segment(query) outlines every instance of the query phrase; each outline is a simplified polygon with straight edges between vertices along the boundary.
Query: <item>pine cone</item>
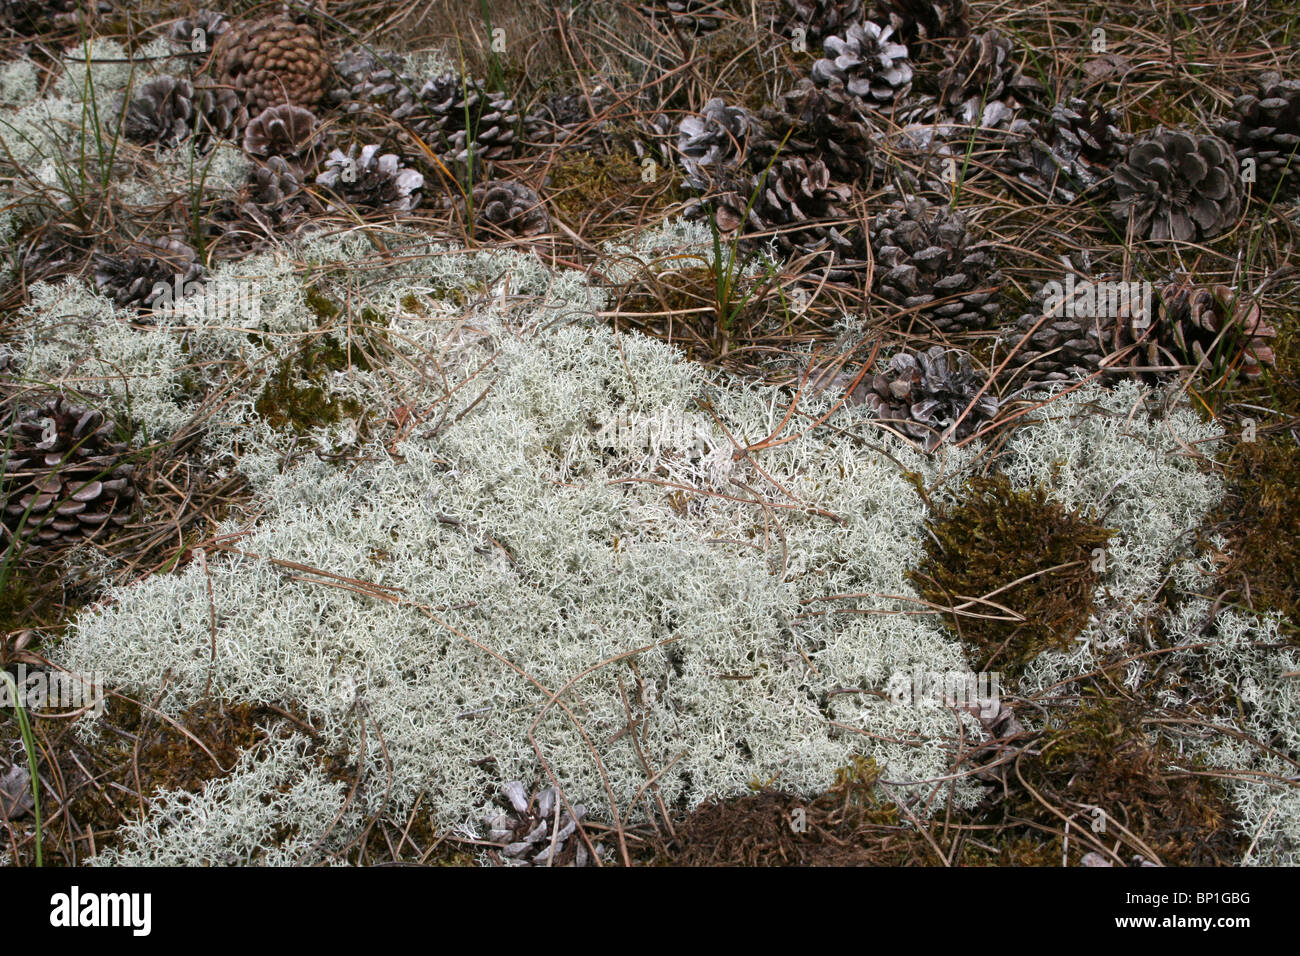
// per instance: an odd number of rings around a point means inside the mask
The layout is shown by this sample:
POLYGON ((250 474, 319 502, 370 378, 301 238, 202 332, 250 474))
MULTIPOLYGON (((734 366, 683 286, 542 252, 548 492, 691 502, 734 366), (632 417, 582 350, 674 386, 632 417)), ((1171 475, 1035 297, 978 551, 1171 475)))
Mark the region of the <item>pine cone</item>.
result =
POLYGON ((1112 213, 1124 223, 1131 221, 1134 234, 1140 238, 1187 241, 1212 238, 1231 228, 1241 211, 1242 191, 1236 159, 1229 145, 1215 135, 1194 136, 1183 131, 1159 128, 1143 136, 1129 148, 1126 160, 1116 167, 1115 177, 1118 200, 1112 204, 1112 213))
POLYGON ((230 30, 230 24, 222 13, 208 9, 201 9, 194 16, 183 18, 177 21, 169 32, 169 40, 176 46, 191 52, 202 53, 212 50, 218 37, 230 30))
POLYGON ((862 0, 782 0, 782 9, 779 15, 781 30, 786 36, 792 36, 795 29, 803 29, 809 49, 814 48, 831 35, 843 35, 849 26, 863 19, 862 0))
POLYGON ((868 21, 848 27, 843 37, 833 35, 826 38, 824 48, 829 58, 817 60, 812 67, 811 79, 821 87, 839 82, 853 95, 874 106, 887 105, 906 95, 911 88, 912 74, 906 46, 892 40, 893 28, 868 21))
POLYGON ((722 23, 719 15, 729 0, 657 0, 657 2, 641 4, 638 8, 642 14, 655 20, 667 20, 674 29, 688 36, 698 35, 716 30, 722 23))
POLYGON ((1111 353, 1114 336, 1114 319, 1067 315, 1060 309, 1045 319, 1046 309, 1042 292, 1034 298, 1038 308, 1021 316, 1012 328, 1003 335, 1003 340, 1008 349, 1022 342, 1007 369, 1007 375, 1020 383, 1067 381, 1095 371, 1102 366, 1106 356, 1111 353), (1041 323, 1035 331, 1029 332, 1041 319, 1041 323))
POLYGON ((682 164, 686 171, 688 186, 703 191, 710 190, 718 182, 734 173, 743 160, 752 120, 745 108, 727 106, 720 97, 705 102, 701 115, 683 117, 679 127, 677 145, 682 164))
POLYGON ((549 216, 538 194, 522 183, 511 180, 499 181, 490 181, 477 185, 474 190, 475 222, 477 227, 517 237, 529 237, 548 232, 550 228, 549 216))
POLYGON ((331 101, 349 115, 364 111, 390 112, 413 102, 420 83, 410 74, 397 72, 385 63, 399 65, 403 61, 399 55, 392 53, 383 55, 382 60, 364 49, 350 51, 334 64, 334 72, 342 83, 328 94, 331 101))
POLYGON ((79 5, 77 0, 0 0, 0 25, 19 36, 35 36, 51 29, 54 25, 77 15, 79 5))
POLYGON ((248 189, 248 200, 241 205, 238 217, 257 224, 267 231, 274 231, 298 219, 308 206, 307 198, 303 193, 303 172, 281 157, 273 155, 264 163, 257 166, 251 171, 248 189))
POLYGON ((127 445, 111 440, 116 426, 101 413, 73 403, 61 396, 40 405, 19 408, 5 426, 6 437, 0 453, 3 468, 4 526, 10 535, 31 544, 58 545, 103 537, 127 522, 137 496, 133 478, 134 466, 125 460, 127 445))
POLYGON ((278 156, 307 169, 314 168, 318 163, 321 144, 316 117, 310 110, 288 104, 266 108, 249 122, 244 134, 243 147, 249 153, 259 157, 278 156))
POLYGON ((554 94, 544 99, 524 120, 525 136, 529 144, 542 145, 573 144, 575 134, 582 138, 600 131, 594 117, 607 111, 613 102, 613 95, 604 87, 598 85, 588 94, 580 90, 554 94))
POLYGON ((218 37, 215 46, 214 62, 220 81, 238 92, 250 113, 254 115, 268 107, 288 103, 307 108, 314 108, 322 98, 329 73, 329 63, 312 27, 297 24, 286 17, 270 17, 235 26, 218 37))
POLYGON ((947 141, 952 127, 942 123, 909 123, 899 128, 888 128, 880 135, 878 165, 882 173, 895 182, 907 195, 929 190, 947 195, 951 195, 951 184, 960 173, 965 160, 964 149, 955 150, 947 141))
POLYGON ((858 111, 856 99, 838 82, 819 89, 810 79, 802 79, 794 89, 782 95, 779 107, 765 109, 761 115, 762 122, 753 135, 751 147, 751 168, 762 171, 780 149, 780 156, 824 161, 834 181, 850 183, 869 180, 875 161, 872 131, 858 111))
MULTIPOLYGON (((1169 338, 1186 363, 1196 365, 1214 353, 1228 357, 1234 364, 1238 362, 1245 377, 1253 380, 1263 374, 1263 366, 1275 365, 1275 355, 1268 341, 1277 336, 1276 329, 1264 322, 1258 301, 1237 295, 1226 286, 1219 285, 1209 288, 1197 285, 1188 277, 1182 276, 1167 284, 1160 292, 1161 321, 1168 330, 1169 338)), ((1214 372, 1215 364, 1212 356, 1205 366, 1214 372)))
POLYGON ((886 19, 903 42, 910 44, 917 40, 935 40, 947 37, 966 37, 970 32, 970 12, 967 0, 876 0, 875 8, 880 19, 886 19))
POLYGON ((1219 127, 1218 134, 1233 145, 1238 160, 1254 159, 1256 163, 1256 180, 1253 193, 1264 200, 1295 198, 1300 192, 1300 80, 1282 80, 1279 73, 1269 72, 1258 77, 1258 94, 1244 94, 1235 101, 1228 120, 1219 127))
POLYGON ((866 404, 879 418, 910 437, 923 441, 927 452, 939 446, 951 424, 966 413, 951 437, 960 440, 972 434, 996 416, 1000 404, 984 379, 973 370, 969 355, 958 351, 955 364, 951 353, 938 345, 924 352, 900 352, 892 357, 884 373, 864 378, 849 396, 848 404, 866 404))
POLYGON ((193 102, 194 110, 193 123, 196 148, 201 152, 206 152, 219 140, 238 140, 248 122, 248 114, 238 95, 230 88, 208 85, 202 85, 196 88, 193 102))
POLYGON ((1015 59, 1015 47, 1013 41, 996 30, 990 30, 973 38, 958 53, 948 52, 947 57, 948 66, 939 76, 940 99, 944 109, 960 123, 988 128, 1005 128, 1014 117, 1014 112, 1022 103, 1036 101, 1043 93, 1042 85, 1022 73, 1015 59))
POLYGON ((1260 377, 1264 365, 1274 365, 1275 355, 1268 341, 1277 335, 1274 328, 1263 321, 1259 303, 1248 298, 1241 300, 1226 286, 1202 287, 1184 274, 1164 284, 1155 295, 1153 322, 1139 326, 1129 315, 1121 315, 1115 324, 1114 351, 1136 346, 1125 358, 1108 360, 1107 365, 1116 365, 1120 362, 1147 378, 1175 371, 1181 366, 1202 366, 1202 373, 1216 375, 1227 365, 1236 366, 1248 380, 1260 377))
POLYGON ((325 163, 326 168, 316 179, 317 184, 327 188, 353 206, 386 213, 407 212, 417 207, 421 202, 424 177, 417 171, 403 166, 396 154, 380 154, 378 144, 363 147, 358 158, 354 148, 345 153, 335 148, 325 163))
POLYGON ((187 80, 170 76, 161 76, 143 84, 126 109, 123 124, 124 135, 133 142, 144 144, 157 144, 167 147, 173 147, 190 135, 195 111, 193 85, 187 80))
POLYGON ((94 277, 97 289, 112 299, 119 308, 152 309, 156 299, 155 286, 162 284, 171 291, 179 274, 182 285, 200 280, 205 271, 192 247, 176 238, 143 240, 122 254, 97 254, 94 258, 94 277))
POLYGON ((923 199, 896 202, 877 217, 871 234, 881 296, 903 309, 915 310, 943 333, 982 328, 999 313, 993 296, 1002 278, 989 254, 971 243, 964 217, 941 205, 932 206, 923 199))
POLYGON ((1097 186, 1109 171, 1109 166, 1117 161, 1129 137, 1114 126, 1111 114, 1102 107, 1074 98, 1053 108, 1049 117, 1036 120, 1017 119, 1009 126, 1013 141, 1004 161, 1020 180, 1049 199, 1071 202, 1081 194, 1097 186))
POLYGON ((489 840, 500 845, 508 866, 585 866, 590 859, 583 839, 574 836, 578 821, 585 815, 585 809, 580 803, 572 807, 572 816, 564 808, 554 787, 547 787, 530 799, 522 781, 511 781, 501 789, 507 810, 484 820, 489 828, 489 840), (560 810, 558 821, 555 814, 558 806, 560 810))
POLYGON ((468 167, 471 149, 477 161, 492 161, 507 158, 514 149, 515 129, 519 121, 513 102, 502 94, 489 92, 478 81, 454 74, 444 74, 425 83, 415 98, 392 111, 392 118, 407 124, 416 135, 438 153, 443 162, 463 170, 468 167))
MULTIPOLYGON (((865 246, 856 225, 841 221, 849 218, 850 186, 832 182, 827 165, 821 161, 792 156, 780 159, 771 167, 750 211, 749 224, 760 232, 773 232, 772 240, 781 254, 788 257, 812 255, 810 271, 822 270, 829 281, 847 281, 866 264, 862 257, 865 246)), ((739 217, 759 179, 760 174, 722 204, 720 225, 739 224, 739 217)))

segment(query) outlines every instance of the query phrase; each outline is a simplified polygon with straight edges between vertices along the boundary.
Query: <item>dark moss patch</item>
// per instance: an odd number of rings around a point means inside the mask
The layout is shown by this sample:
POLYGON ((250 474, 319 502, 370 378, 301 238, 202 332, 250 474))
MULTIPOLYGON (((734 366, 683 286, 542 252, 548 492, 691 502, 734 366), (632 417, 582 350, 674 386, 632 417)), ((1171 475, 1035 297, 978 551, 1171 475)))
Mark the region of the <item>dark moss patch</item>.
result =
POLYGON ((312 340, 292 356, 281 361, 263 389, 255 405, 256 411, 270 422, 274 428, 303 435, 312 429, 335 423, 345 417, 360 418, 361 406, 356 400, 331 396, 327 386, 327 376, 333 372, 346 370, 354 365, 361 368, 362 352, 358 349, 349 350, 330 334, 312 340))
POLYGON ((812 798, 772 790, 703 804, 676 827, 677 840, 662 852, 656 862, 676 866, 885 866, 934 864, 940 862, 922 833, 901 823, 899 809, 877 790, 879 771, 873 761, 857 757, 852 765, 838 771, 836 782, 825 792, 812 798))
POLYGON ((1285 433, 1236 443, 1226 462, 1226 475, 1230 485, 1224 501, 1212 518, 1230 538, 1229 559, 1221 571, 1222 586, 1230 590, 1235 599, 1260 611, 1277 610, 1296 620, 1300 618, 1300 447, 1290 435, 1285 433))
POLYGON ((970 479, 965 500, 952 507, 938 507, 925 542, 926 557, 918 569, 908 573, 925 599, 944 607, 963 607, 968 614, 945 614, 945 620, 966 646, 973 669, 996 671, 1013 680, 1036 655, 1049 648, 1067 649, 1090 615, 1099 576, 1094 551, 1104 547, 1112 532, 1050 500, 1042 486, 1016 492, 1003 474, 970 479), (997 607, 971 600, 984 597, 1021 616, 1024 620, 996 620, 1010 616, 997 607))
POLYGON ((685 199, 676 171, 660 162, 655 165, 651 178, 649 165, 644 166, 630 151, 620 149, 607 153, 578 150, 562 150, 550 168, 550 176, 545 195, 561 222, 591 242, 603 241, 662 219, 665 210, 685 199))
POLYGON ((1023 834, 1026 826, 1039 835, 1049 861, 1063 859, 1065 819, 1073 819, 1069 862, 1074 863, 1091 848, 1082 833, 1096 834, 1099 843, 1109 847, 1120 841, 1125 859, 1140 853, 1129 833, 1156 854, 1163 865, 1228 865, 1239 859, 1246 845, 1236 828, 1235 811, 1217 779, 1199 771, 1192 759, 1181 755, 1163 739, 1150 736, 1143 725, 1143 701, 1088 694, 1079 708, 1055 708, 1042 735, 1023 751, 1013 770, 1007 774, 1009 791, 1001 810, 1023 834))

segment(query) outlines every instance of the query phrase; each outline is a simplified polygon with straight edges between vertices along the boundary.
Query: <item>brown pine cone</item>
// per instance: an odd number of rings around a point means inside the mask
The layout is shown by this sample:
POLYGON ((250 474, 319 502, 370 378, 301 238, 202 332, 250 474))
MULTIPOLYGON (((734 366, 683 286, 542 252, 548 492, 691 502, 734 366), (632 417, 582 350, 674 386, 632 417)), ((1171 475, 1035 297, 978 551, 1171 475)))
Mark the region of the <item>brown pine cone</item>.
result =
POLYGON ((250 114, 255 115, 268 107, 287 103, 306 108, 314 108, 323 97, 330 68, 323 48, 313 29, 281 16, 241 24, 221 34, 215 45, 214 60, 217 77, 240 94, 250 114))

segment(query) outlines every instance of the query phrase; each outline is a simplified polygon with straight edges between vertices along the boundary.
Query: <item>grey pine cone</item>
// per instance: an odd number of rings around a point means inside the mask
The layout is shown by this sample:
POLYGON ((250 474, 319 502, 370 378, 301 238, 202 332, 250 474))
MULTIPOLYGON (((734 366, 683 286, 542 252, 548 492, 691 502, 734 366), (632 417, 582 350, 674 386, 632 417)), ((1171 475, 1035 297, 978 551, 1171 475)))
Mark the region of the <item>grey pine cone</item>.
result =
POLYGON ((948 37, 964 37, 970 33, 970 12, 967 0, 876 0, 875 9, 878 16, 889 23, 903 42, 910 43, 917 40, 936 40, 948 37))
POLYGON ((155 286, 162 284, 172 290, 179 275, 182 285, 201 279, 205 271, 192 247, 176 238, 143 240, 124 252, 111 254, 99 253, 94 258, 94 278, 97 289, 112 299, 119 308, 151 309, 157 297, 155 286))
POLYGON ((354 148, 345 153, 335 148, 325 163, 326 169, 316 177, 317 184, 330 190, 349 204, 358 207, 386 213, 407 212, 417 207, 421 203, 424 178, 419 172, 404 166, 396 154, 380 154, 378 145, 367 145, 357 155, 354 148))
POLYGON ((923 442, 927 450, 933 450, 946 438, 962 439, 972 434, 996 416, 1000 404, 985 379, 973 370, 969 355, 935 346, 923 352, 900 352, 892 357, 883 372, 865 378, 849 397, 850 404, 866 404, 878 418, 907 435, 923 442), (949 436, 948 431, 960 417, 961 422, 949 436))
POLYGON ((677 145, 687 182, 694 189, 708 190, 734 172, 744 159, 745 150, 752 123, 750 115, 744 108, 728 106, 720 97, 705 102, 701 115, 684 117, 679 125, 677 145))
POLYGON ((280 104, 263 110, 249 122, 244 132, 243 147, 250 154, 260 157, 277 156, 298 164, 308 170, 316 165, 321 144, 316 117, 310 110, 290 104, 280 104))
POLYGON ((1243 195, 1236 157, 1226 142, 1215 135, 1196 136, 1180 130, 1160 128, 1141 136, 1129 149, 1126 159, 1115 168, 1116 198, 1111 211, 1123 224, 1130 225, 1138 238, 1187 241, 1210 239, 1230 229, 1240 214, 1243 195))
POLYGON ((169 76, 160 76, 143 84, 127 106, 123 124, 123 132, 130 141, 145 144, 157 144, 167 147, 173 147, 190 135, 194 113, 194 88, 188 80, 169 76))
POLYGON ((1015 119, 1009 129, 1011 142, 1004 163, 1023 182, 1048 199, 1071 202, 1080 195, 1096 187, 1109 175, 1111 166, 1118 161, 1129 138, 1115 126, 1112 115, 1100 105, 1074 98, 1055 106, 1049 116, 1035 120, 1015 119))
POLYGON ((874 106, 885 106, 906 95, 911 88, 912 74, 907 47, 893 39, 893 28, 867 21, 849 26, 842 37, 834 35, 825 38, 824 47, 827 57, 816 61, 812 68, 811 77, 820 87, 839 82, 853 95, 874 106))
POLYGON ((1258 77, 1256 92, 1244 94, 1234 102, 1228 119, 1218 128, 1218 133, 1233 146, 1239 162, 1252 158, 1256 164, 1256 181, 1253 194, 1266 201, 1291 199, 1300 194, 1300 80, 1291 79, 1283 80, 1279 73, 1269 72, 1258 77))
POLYGON ((506 866, 585 866, 591 861, 585 842, 576 832, 578 823, 586 813, 581 803, 572 806, 572 815, 564 806, 555 787, 546 787, 530 798, 524 783, 512 780, 502 788, 502 799, 505 809, 485 819, 490 841, 498 845, 506 866))
POLYGON ((956 332, 984 327, 999 313, 994 296, 1002 277, 989 254, 972 242, 964 217, 940 205, 932 205, 922 199, 895 202, 876 218, 872 234, 880 295, 900 308, 914 310, 942 332, 956 332))
POLYGON ((485 182, 474 189, 475 221, 477 226, 516 237, 529 237, 548 232, 550 228, 549 216, 537 193, 522 183, 511 180, 485 182))
POLYGON ((1016 59, 1014 41, 996 30, 990 30, 971 39, 957 52, 947 53, 947 66, 939 76, 940 100, 945 111, 960 123, 988 128, 1006 128, 1021 104, 1038 100, 1044 92, 1041 84, 1022 73, 1016 59))

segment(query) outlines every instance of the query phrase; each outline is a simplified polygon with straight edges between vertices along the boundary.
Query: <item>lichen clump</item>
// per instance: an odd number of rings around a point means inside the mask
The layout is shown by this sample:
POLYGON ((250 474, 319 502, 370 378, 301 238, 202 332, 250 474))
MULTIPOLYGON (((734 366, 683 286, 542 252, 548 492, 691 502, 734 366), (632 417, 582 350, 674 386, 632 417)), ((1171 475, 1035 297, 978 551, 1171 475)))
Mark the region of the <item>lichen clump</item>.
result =
POLYGON ((1068 649, 1073 638, 1088 621, 1104 558, 1104 547, 1113 532, 1051 500, 1041 485, 1016 491, 1004 474, 969 479, 966 499, 953 506, 938 506, 925 542, 926 558, 910 575, 924 599, 943 608, 956 608, 944 618, 965 644, 973 669, 997 671, 1010 678, 1018 675, 1029 661, 1048 648, 1068 649))

